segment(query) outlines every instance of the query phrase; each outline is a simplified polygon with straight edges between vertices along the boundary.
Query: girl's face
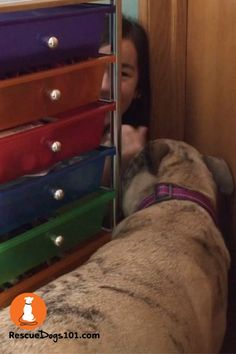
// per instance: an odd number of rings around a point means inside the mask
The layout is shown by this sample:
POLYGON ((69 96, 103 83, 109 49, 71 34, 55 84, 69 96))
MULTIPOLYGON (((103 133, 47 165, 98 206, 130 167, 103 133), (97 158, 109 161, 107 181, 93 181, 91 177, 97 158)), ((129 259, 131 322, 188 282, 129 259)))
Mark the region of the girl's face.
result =
MULTIPOLYGON (((128 39, 122 39, 121 46, 121 116, 126 112, 133 100, 137 97, 138 71, 138 61, 136 49, 132 41, 128 39)), ((109 70, 107 69, 104 75, 102 83, 102 97, 105 98, 109 97, 110 87, 110 83, 109 70)), ((110 45, 105 45, 100 48, 100 52, 108 55, 111 51, 110 45)))

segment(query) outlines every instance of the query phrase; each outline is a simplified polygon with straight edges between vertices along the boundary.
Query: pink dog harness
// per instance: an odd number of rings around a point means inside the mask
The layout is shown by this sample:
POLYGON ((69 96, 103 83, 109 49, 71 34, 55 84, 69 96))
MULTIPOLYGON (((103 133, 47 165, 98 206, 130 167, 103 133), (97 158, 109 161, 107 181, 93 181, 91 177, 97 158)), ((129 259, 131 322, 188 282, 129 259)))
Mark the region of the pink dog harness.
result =
POLYGON ((171 184, 156 184, 154 191, 155 192, 143 199, 136 210, 138 211, 160 202, 172 200, 174 199, 179 200, 186 200, 191 201, 196 203, 205 209, 210 215, 214 221, 217 226, 217 220, 216 213, 209 199, 201 193, 193 190, 186 189, 186 188, 171 184))

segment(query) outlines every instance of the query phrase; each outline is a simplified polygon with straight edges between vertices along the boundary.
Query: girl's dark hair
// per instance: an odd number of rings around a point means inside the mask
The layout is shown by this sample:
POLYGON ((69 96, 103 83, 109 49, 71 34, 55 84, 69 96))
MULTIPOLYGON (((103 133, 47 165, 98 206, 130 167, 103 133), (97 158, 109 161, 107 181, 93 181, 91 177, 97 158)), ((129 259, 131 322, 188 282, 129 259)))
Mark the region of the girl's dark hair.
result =
MULTIPOLYGON (((127 17, 123 16, 122 19, 122 39, 128 39, 132 41, 134 45, 137 52, 138 66, 138 85, 137 87, 138 97, 134 99, 127 111, 123 114, 122 119, 122 123, 131 125, 135 127, 140 126, 148 126, 150 118, 150 111, 151 99, 150 84, 149 61, 149 44, 147 35, 143 27, 136 21, 127 17)), ((109 32, 108 30, 109 26, 106 26, 106 29, 103 40, 103 43, 109 43, 109 32)))

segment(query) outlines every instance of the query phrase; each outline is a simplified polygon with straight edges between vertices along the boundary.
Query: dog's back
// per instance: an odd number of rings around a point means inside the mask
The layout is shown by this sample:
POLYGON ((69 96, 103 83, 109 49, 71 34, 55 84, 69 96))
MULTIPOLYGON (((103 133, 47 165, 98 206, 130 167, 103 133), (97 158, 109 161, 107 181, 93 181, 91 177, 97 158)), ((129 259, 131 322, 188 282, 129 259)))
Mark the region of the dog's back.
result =
MULTIPOLYGON (((224 334, 227 300, 227 272, 229 265, 229 255, 221 235, 210 215, 200 206, 190 201, 168 200, 132 214, 143 197, 149 192, 156 182, 160 171, 164 177, 164 171, 171 176, 170 167, 175 167, 178 161, 168 162, 168 154, 173 159, 177 146, 168 140, 169 148, 162 149, 161 160, 154 146, 149 151, 149 162, 133 161, 139 164, 139 168, 133 166, 127 171, 125 193, 126 211, 131 215, 121 222, 114 235, 114 239, 95 253, 85 265, 45 286, 37 293, 46 301, 48 312, 47 318, 42 328, 46 332, 51 333, 78 332, 78 336, 83 332, 99 333, 100 339, 58 339, 57 343, 47 339, 40 341, 40 351, 54 353, 120 353, 124 354, 137 353, 211 353, 219 351, 224 334)), ((19 352, 35 354, 39 352, 39 340, 7 340, 7 331, 16 331, 16 327, 9 324, 7 311, 2 311, 1 317, 4 333, 0 334, 1 340, 0 349, 5 353, 19 352)), ((208 170, 204 167, 205 178, 204 187, 214 204, 215 196, 214 183, 208 170)), ((182 171, 182 166, 186 166, 185 161, 177 170, 179 174, 177 178, 181 182, 181 172, 186 177, 186 170, 182 171)), ((202 183, 190 180, 198 188, 202 183)), ((192 167, 188 173, 193 170, 194 161, 189 161, 192 167)), ((182 155, 190 160, 190 153, 182 155)), ((142 153, 138 159, 145 159, 142 153)))

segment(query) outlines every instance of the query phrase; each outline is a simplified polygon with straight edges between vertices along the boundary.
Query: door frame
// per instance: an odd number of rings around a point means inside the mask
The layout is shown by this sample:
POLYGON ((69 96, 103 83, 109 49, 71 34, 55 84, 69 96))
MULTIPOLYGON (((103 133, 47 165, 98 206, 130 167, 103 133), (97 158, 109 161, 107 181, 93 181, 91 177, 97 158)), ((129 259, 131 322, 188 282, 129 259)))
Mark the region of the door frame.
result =
POLYGON ((186 82, 186 59, 187 37, 187 5, 188 0, 139 0, 139 20, 146 30, 149 36, 150 48, 151 85, 152 99, 150 137, 152 138, 163 137, 177 139, 184 139, 185 110, 186 82))

